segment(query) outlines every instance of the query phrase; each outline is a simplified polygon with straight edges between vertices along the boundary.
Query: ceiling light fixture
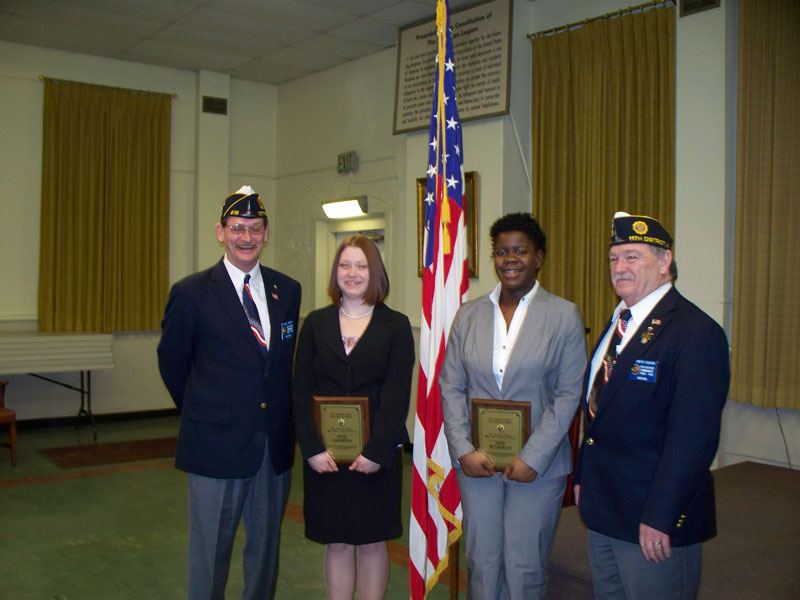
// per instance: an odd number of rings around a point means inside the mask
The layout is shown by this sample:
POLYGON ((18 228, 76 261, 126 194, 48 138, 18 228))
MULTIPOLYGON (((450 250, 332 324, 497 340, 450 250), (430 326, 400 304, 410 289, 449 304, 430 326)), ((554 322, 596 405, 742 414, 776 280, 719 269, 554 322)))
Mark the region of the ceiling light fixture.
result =
POLYGON ((328 219, 338 219, 360 217, 368 214, 368 207, 367 196, 359 196, 355 197, 345 198, 323 202, 322 207, 328 219))

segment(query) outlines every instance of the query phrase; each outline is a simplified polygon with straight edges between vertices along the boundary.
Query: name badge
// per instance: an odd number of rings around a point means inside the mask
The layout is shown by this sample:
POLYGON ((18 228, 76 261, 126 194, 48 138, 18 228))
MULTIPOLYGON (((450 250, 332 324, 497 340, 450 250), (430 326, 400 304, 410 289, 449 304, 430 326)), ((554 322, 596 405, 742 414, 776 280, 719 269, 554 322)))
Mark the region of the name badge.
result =
POLYGON ((284 340, 293 338, 295 333, 294 328, 294 321, 288 321, 281 323, 281 339, 284 340))
POLYGON ((631 367, 628 378, 631 380, 654 383, 656 380, 658 361, 653 361, 640 359, 635 361, 634 365, 631 367))

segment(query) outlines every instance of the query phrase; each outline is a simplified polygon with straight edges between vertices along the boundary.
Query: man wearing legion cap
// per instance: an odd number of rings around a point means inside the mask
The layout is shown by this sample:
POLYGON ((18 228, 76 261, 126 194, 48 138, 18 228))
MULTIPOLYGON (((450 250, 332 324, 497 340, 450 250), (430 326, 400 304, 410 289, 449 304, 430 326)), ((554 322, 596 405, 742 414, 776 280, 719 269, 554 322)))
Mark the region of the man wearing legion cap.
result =
POLYGON ((596 599, 695 599, 700 581, 702 542, 716 534, 713 480, 709 468, 717 450, 722 409, 727 396, 730 375, 727 337, 719 325, 674 288, 673 240, 668 231, 655 218, 618 213, 613 218, 609 256, 611 282, 621 300, 594 350, 583 384, 584 437, 575 471, 575 497, 582 518, 589 530, 587 549, 596 599))
POLYGON ((225 256, 213 267, 183 279, 172 287, 164 316, 158 354, 160 374, 181 414, 175 466, 189 473, 189 564, 188 595, 190 599, 223 599, 238 521, 243 520, 246 538, 243 555, 244 588, 242 599, 273 598, 277 573, 279 529, 288 497, 294 438, 291 404, 291 374, 301 292, 299 283, 283 274, 259 264, 259 255, 269 231, 267 215, 259 195, 246 185, 225 199, 216 228, 217 239, 225 248, 225 256))

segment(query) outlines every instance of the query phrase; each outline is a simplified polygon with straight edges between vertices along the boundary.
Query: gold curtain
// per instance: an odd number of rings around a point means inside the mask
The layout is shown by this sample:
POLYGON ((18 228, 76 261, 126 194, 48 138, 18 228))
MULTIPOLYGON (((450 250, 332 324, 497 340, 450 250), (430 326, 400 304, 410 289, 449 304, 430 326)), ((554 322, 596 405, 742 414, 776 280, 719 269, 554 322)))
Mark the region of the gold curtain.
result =
POLYGON ((113 332, 157 329, 168 291, 168 242, 171 97, 164 95, 45 79, 38 321, 40 331, 82 331, 113 332))
POLYGON ((533 211, 548 237, 548 259, 540 275, 545 288, 578 304, 593 342, 609 319, 617 300, 610 282, 607 259, 611 220, 615 210, 658 217, 670 231, 674 231, 674 130, 675 114, 674 5, 589 22, 578 29, 532 39, 533 65, 532 88, 532 115, 533 211))
POLYGON ((759 406, 800 409, 800 364, 798 307, 800 303, 800 270, 795 262, 797 241, 800 237, 800 58, 800 3, 795 0, 747 0, 739 3, 738 102, 734 293, 733 299, 731 399, 759 406))

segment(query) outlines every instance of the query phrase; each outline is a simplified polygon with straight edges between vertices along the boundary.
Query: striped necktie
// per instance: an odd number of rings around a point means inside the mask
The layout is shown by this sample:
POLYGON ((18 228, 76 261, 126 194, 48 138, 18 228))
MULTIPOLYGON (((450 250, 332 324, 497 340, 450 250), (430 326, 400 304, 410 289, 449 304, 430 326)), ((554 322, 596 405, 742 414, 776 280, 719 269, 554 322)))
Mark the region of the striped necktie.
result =
POLYGON ((246 274, 244 280, 244 286, 242 292, 242 303, 251 329, 258 343, 263 355, 266 357, 268 350, 266 340, 259 316, 258 310, 253 298, 249 283, 251 278, 250 274, 246 274))
POLYGON ((616 362, 617 352, 617 347, 621 342, 632 314, 629 309, 625 309, 620 314, 606 352, 599 370, 595 377, 589 398, 589 415, 592 420, 594 418, 597 410, 599 398, 605 386, 609 381, 611 373, 616 362))

